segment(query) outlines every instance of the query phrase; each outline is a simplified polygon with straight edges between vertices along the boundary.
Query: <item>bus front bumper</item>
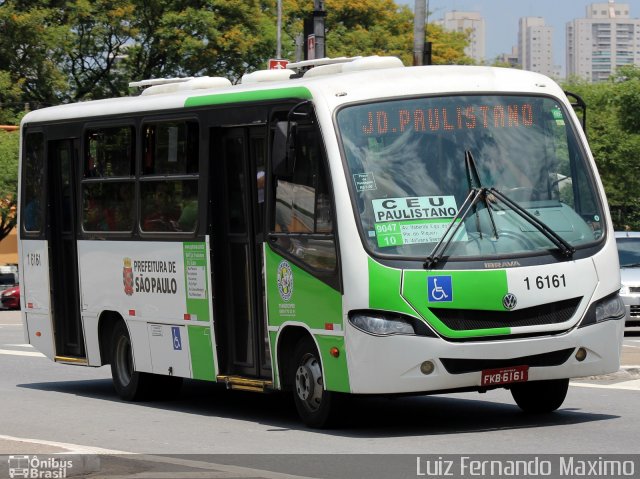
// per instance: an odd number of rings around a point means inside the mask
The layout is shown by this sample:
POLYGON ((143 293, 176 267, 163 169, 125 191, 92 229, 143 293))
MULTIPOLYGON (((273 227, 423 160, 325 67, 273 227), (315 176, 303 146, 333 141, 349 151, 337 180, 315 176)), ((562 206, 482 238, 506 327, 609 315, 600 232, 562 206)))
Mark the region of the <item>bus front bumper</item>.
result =
POLYGON ((483 389, 482 379, 483 371, 516 366, 528 366, 528 381, 592 376, 615 372, 619 370, 624 326, 624 320, 611 320, 581 328, 576 328, 562 334, 538 337, 477 341, 451 342, 431 337, 400 335, 382 337, 370 335, 350 326, 345 330, 345 335, 351 392, 357 394, 379 394, 414 393, 472 388, 483 389), (426 374, 430 367, 426 362, 433 363, 433 370, 426 374))

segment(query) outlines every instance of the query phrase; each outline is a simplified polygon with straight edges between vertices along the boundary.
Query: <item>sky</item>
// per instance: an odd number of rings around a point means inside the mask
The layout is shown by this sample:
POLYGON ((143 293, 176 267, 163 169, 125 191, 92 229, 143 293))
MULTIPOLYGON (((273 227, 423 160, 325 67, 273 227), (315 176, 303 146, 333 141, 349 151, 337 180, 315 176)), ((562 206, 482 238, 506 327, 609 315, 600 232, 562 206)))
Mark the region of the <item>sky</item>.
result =
MULTIPOLYGON (((554 64, 561 66, 561 70, 564 74, 566 61, 565 46, 565 27, 567 22, 577 18, 586 18, 586 6, 592 3, 608 2, 608 0, 433 0, 427 0, 430 15, 429 22, 443 18, 445 12, 455 10, 480 12, 485 20, 486 40, 486 53, 487 61, 491 61, 501 53, 510 53, 513 46, 517 46, 518 23, 519 18, 527 16, 544 17, 546 25, 553 27, 553 51, 554 64)), ((640 18, 640 0, 616 0, 616 4, 629 4, 631 18, 640 18)), ((407 5, 413 10, 416 0, 396 0, 397 4, 407 5)))

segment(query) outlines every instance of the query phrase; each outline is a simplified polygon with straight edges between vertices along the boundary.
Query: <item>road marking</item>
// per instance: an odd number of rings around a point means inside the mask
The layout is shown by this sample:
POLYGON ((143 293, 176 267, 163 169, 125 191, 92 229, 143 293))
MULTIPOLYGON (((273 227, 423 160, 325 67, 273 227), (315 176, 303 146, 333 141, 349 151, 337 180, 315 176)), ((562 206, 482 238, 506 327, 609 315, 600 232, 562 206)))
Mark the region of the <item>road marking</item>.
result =
POLYGON ((31 348, 33 348, 33 345, 29 344, 5 344, 2 346, 14 347, 31 348))
POLYGON ((640 345, 634 345, 624 344, 623 347, 630 348, 640 348, 640 345))
POLYGON ((312 479, 307 476, 300 476, 253 468, 195 460, 182 459, 173 457, 168 457, 144 455, 136 455, 130 458, 136 460, 153 462, 204 470, 205 471, 176 472, 167 473, 159 472, 143 472, 132 475, 120 476, 107 476, 111 479, 150 478, 156 478, 195 479, 212 477, 213 478, 251 478, 274 479, 312 479))
POLYGON ((587 383, 571 382, 570 386, 593 388, 609 389, 628 390, 640 390, 640 380, 632 380, 630 381, 625 381, 613 384, 603 384, 587 383))
POLYGON ((41 353, 37 352, 27 351, 18 351, 12 350, 0 349, 0 354, 9 355, 21 356, 40 357, 45 357, 45 355, 41 353))
POLYGON ((0 440, 5 440, 15 442, 21 442, 33 444, 37 444, 51 446, 66 449, 69 451, 64 454, 70 453, 71 454, 100 454, 119 455, 124 454, 129 455, 134 453, 117 450, 114 450, 96 447, 79 445, 59 442, 26 438, 16 437, 5 435, 0 435, 0 440))

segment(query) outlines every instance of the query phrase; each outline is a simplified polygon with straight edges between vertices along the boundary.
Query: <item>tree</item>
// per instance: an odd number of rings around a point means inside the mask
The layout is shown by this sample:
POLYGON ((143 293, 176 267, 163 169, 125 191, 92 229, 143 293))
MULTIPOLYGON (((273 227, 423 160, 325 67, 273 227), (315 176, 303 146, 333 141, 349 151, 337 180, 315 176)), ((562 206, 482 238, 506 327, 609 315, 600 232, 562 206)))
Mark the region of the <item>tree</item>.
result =
POLYGON ((268 21, 275 17, 275 7, 270 10, 271 1, 266 5, 257 0, 248 0, 240 2, 231 2, 224 0, 178 1, 159 0, 137 0, 131 3, 135 8, 135 15, 132 26, 135 31, 135 41, 127 47, 122 67, 131 79, 193 75, 218 75, 236 78, 264 63, 275 50, 275 21, 268 21))
POLYGON ((636 67, 623 67, 607 82, 593 84, 574 78, 567 81, 564 88, 582 96, 588 106, 588 133, 589 141, 606 193, 615 228, 620 229, 628 226, 634 229, 640 229, 640 164, 637 160, 640 156, 640 131, 637 114, 640 103, 640 70, 636 67))
POLYGON ((66 79, 59 66, 63 59, 64 38, 66 27, 59 25, 62 21, 56 9, 49 7, 46 2, 36 8, 17 2, 4 2, 0 7, 0 74, 0 102, 5 110, 4 116, 9 123, 12 117, 24 108, 24 104, 28 102, 35 107, 57 104, 65 99, 67 87, 66 79))
POLYGON ((427 39, 432 42, 432 63, 446 65, 457 64, 461 65, 464 64, 469 65, 474 64, 474 60, 465 55, 464 50, 469 45, 469 32, 453 32, 445 31, 441 25, 433 24, 429 24, 427 32, 427 39))
POLYGON ((0 241, 7 236, 16 224, 16 215, 18 167, 18 154, 19 136, 17 132, 6 132, 0 129, 0 241))

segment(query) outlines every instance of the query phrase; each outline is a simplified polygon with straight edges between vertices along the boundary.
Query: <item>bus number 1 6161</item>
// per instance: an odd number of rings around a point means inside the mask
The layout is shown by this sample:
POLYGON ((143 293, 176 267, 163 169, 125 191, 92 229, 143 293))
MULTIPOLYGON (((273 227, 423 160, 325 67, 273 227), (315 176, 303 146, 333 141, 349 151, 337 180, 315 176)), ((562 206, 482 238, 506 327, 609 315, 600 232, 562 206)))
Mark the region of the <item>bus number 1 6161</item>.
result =
POLYGON ((535 289, 541 290, 544 289, 556 289, 562 287, 562 288, 566 287, 566 279, 564 274, 559 275, 554 275, 538 276, 534 279, 528 277, 524 278, 524 281, 528 290, 535 289))

